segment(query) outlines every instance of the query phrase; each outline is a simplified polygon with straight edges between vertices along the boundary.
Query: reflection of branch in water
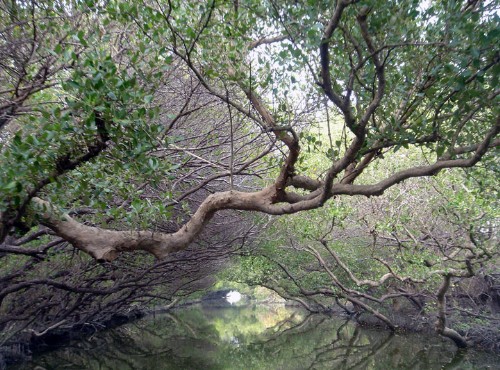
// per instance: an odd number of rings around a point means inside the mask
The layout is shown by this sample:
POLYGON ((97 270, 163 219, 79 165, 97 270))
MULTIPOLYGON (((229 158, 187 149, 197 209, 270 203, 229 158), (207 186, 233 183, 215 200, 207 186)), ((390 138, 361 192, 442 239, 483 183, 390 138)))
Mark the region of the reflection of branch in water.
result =
MULTIPOLYGON (((129 358, 156 356, 173 352, 171 349, 162 347, 158 350, 152 351, 151 348, 142 345, 138 345, 137 340, 132 337, 123 334, 123 332, 116 331, 112 331, 110 336, 112 345, 101 348, 105 352, 104 356, 102 352, 96 352, 96 360, 101 362, 101 357, 107 358, 105 359, 112 362, 112 364, 119 360, 124 361, 129 358), (109 352, 109 348, 113 348, 113 352, 109 352)), ((138 337, 141 339, 146 337, 144 334, 145 328, 140 328, 138 337)), ((153 332, 152 337, 156 339, 157 337, 160 341, 164 340, 161 336, 153 332)), ((131 369, 137 368, 137 365, 131 365, 131 369)), ((117 368, 122 368, 118 366, 117 368)))
POLYGON ((334 341, 336 342, 340 340, 343 340, 343 334, 342 332, 346 326, 350 323, 350 320, 345 320, 338 328, 336 332, 336 337, 338 338, 334 341))
MULTIPOLYGON (((322 315, 320 323, 319 321, 316 325, 311 325, 311 327, 307 330, 310 331, 318 331, 322 333, 326 333, 327 336, 330 332, 329 330, 323 330, 325 329, 320 327, 324 323, 328 324, 330 321, 327 316, 323 316, 322 315)), ((310 368, 314 365, 317 359, 318 355, 316 353, 318 350, 318 347, 314 347, 306 354, 306 355, 315 357, 312 361, 310 368)), ((325 346, 319 347, 320 348, 327 348, 323 351, 326 352, 331 351, 330 347, 332 342, 330 342, 325 346)), ((294 359, 292 358, 298 358, 296 359, 301 360, 304 356, 303 354, 299 354, 296 356, 290 358, 294 359)), ((349 323, 347 322, 349 321, 346 321, 341 325, 344 326, 349 323)), ((305 331, 303 332, 299 334, 303 334, 307 332, 305 331)), ((329 340, 329 337, 326 339, 329 340)))
MULTIPOLYGON (((349 320, 345 320, 342 324, 337 330, 335 339, 331 342, 325 345, 320 347, 314 348, 314 351, 320 351, 315 356, 309 367, 310 370, 317 362, 322 362, 317 360, 324 354, 331 352, 335 350, 342 349, 343 345, 337 345, 337 343, 342 341, 343 340, 343 336, 341 333, 345 326, 347 326, 349 322, 349 320)), ((335 360, 338 358, 334 358, 331 360, 335 360)), ((338 355, 342 357, 342 354, 338 355)))
POLYGON ((375 346, 370 341, 366 344, 359 344, 362 339, 362 332, 357 325, 354 331, 349 339, 348 343, 344 345, 341 344, 340 331, 341 327, 337 332, 337 339, 329 345, 321 347, 323 350, 315 355, 315 357, 309 368, 324 367, 328 363, 327 367, 343 369, 362 369, 367 367, 367 362, 374 357, 385 351, 392 341, 395 335, 389 334, 375 346), (352 364, 351 363, 361 357, 361 360, 352 364), (335 345, 338 341, 341 345, 335 345))
POLYGON ((408 363, 407 367, 408 369, 417 368, 431 368, 431 365, 429 361, 429 349, 424 347, 424 348, 420 350, 413 356, 412 361, 408 363))
POLYGON ((108 332, 112 335, 105 335, 100 342, 96 347, 92 342, 85 341, 80 341, 70 350, 67 348, 48 354, 48 359, 43 357, 34 363, 33 368, 37 365, 46 368, 83 368, 116 369, 133 370, 141 367, 137 361, 140 358, 170 354, 173 350, 163 349, 154 353, 147 349, 137 345, 131 337, 124 338, 124 332, 108 332))
POLYGON ((329 362, 334 362, 341 359, 341 362, 345 368, 348 359, 351 358, 351 352, 361 352, 366 345, 356 345, 355 343, 359 341, 360 333, 358 327, 355 327, 354 332, 349 341, 347 345, 339 345, 330 349, 328 349, 318 354, 317 354, 314 365, 317 364, 323 364, 329 362), (329 355, 329 358, 323 358, 329 355), (345 350, 345 352, 342 351, 345 350))
MULTIPOLYGON (((166 364, 175 368, 222 368, 229 363, 225 360, 237 357, 241 368, 260 368, 247 365, 251 364, 270 364, 270 368, 289 368, 312 369, 318 368, 349 369, 364 369, 374 365, 378 368, 384 366, 388 369, 400 367, 409 368, 433 368, 437 364, 443 365, 448 361, 447 370, 458 369, 462 360, 459 355, 451 361, 453 352, 446 352, 440 344, 431 352, 418 345, 414 346, 402 336, 395 340, 386 332, 367 330, 359 326, 352 326, 351 321, 340 321, 326 315, 315 315, 303 316, 299 313, 281 321, 273 327, 278 333, 265 332, 236 348, 218 341, 205 316, 193 315, 184 316, 178 311, 173 315, 163 315, 161 320, 140 321, 121 329, 98 334, 90 342, 82 343, 72 351, 63 350, 41 358, 34 364, 50 368, 58 367, 114 369, 161 368, 166 364), (202 341, 191 338, 189 326, 199 335, 202 341), (437 352, 438 358, 434 358, 437 352)), ((227 316, 218 315, 226 320, 227 316)))
MULTIPOLYGON (((295 335, 302 335, 310 331, 313 331, 319 323, 315 326, 313 325, 309 325, 309 322, 313 320, 314 315, 308 314, 303 320, 288 328, 280 332, 273 333, 271 337, 266 340, 260 341, 255 344, 265 345, 270 343, 276 341, 282 337, 286 336, 295 335), (298 331, 305 327, 307 327, 306 330, 298 331)), ((320 323, 326 319, 323 318, 320 323)))
POLYGON ((348 348, 345 356, 342 362, 343 367, 346 367, 347 363, 346 365, 347 360, 350 356, 353 348, 354 348, 354 344, 359 336, 360 330, 359 331, 359 326, 356 325, 354 333, 351 337, 348 344, 348 348))
POLYGON ((358 363, 351 366, 350 369, 353 369, 366 368, 365 364, 372 358, 376 355, 384 351, 393 340, 395 338, 395 334, 392 332, 390 332, 385 339, 380 342, 380 344, 374 347, 369 346, 368 348, 373 348, 370 354, 369 354, 365 357, 358 363))
POLYGON ((136 368, 137 364, 133 361, 133 357, 130 356, 130 353, 119 352, 115 355, 112 353, 107 353, 104 364, 103 365, 101 356, 94 356, 95 360, 100 364, 100 368, 107 368, 111 369, 110 365, 106 366, 106 362, 109 362, 118 368, 123 369, 127 369, 127 368, 132 370, 136 368), (127 365, 127 367, 124 366, 127 365))
MULTIPOLYGON (((159 320, 160 325, 155 325, 150 329, 148 325, 149 321, 141 320, 141 321, 134 323, 129 324, 128 326, 134 325, 141 338, 151 338, 151 340, 155 340, 161 343, 167 342, 170 337, 172 336, 171 332, 164 333, 166 332, 157 329, 164 326, 163 320, 159 320)), ((137 346, 136 342, 132 341, 131 345, 126 347, 143 350, 140 356, 154 356, 166 354, 172 354, 174 350, 162 346, 160 350, 155 350, 153 353, 150 348, 143 348, 143 346, 138 346, 141 348, 136 348, 137 346)), ((181 325, 176 322, 175 318, 169 317, 167 318, 171 320, 176 324, 181 325)), ((111 331, 112 337, 115 333, 115 331, 111 331)), ((112 343, 116 342, 114 338, 111 342, 112 343)), ((154 318, 152 322, 157 322, 154 318)), ((161 316, 167 316, 166 314, 161 316)), ((109 342, 107 345, 110 346, 109 342)))
MULTIPOLYGON (((275 354, 279 352, 284 345, 283 342, 278 341, 283 338, 287 347, 289 343, 293 343, 301 338, 306 337, 317 331, 324 333, 327 335, 331 332, 322 327, 326 323, 328 324, 330 321, 328 316, 315 314, 311 314, 306 317, 300 322, 293 326, 280 332, 274 334, 271 338, 253 344, 257 346, 267 347, 269 349, 274 346, 279 348, 273 352, 275 354)), ((288 363, 299 363, 303 361, 304 357, 310 355, 310 351, 306 354, 294 352, 297 356, 288 356, 288 363)), ((344 327, 349 324, 348 320, 342 323, 340 330, 344 327)))
MULTIPOLYGON (((37 364, 50 368, 56 363, 58 368, 69 366, 73 368, 127 369, 148 368, 145 364, 151 362, 155 363, 156 359, 168 359, 169 363, 180 363, 186 361, 186 356, 176 355, 176 349, 184 345, 172 336, 173 330, 164 331, 158 330, 160 325, 151 325, 151 319, 147 322, 143 321, 132 324, 133 330, 116 329, 99 335, 91 342, 79 342, 71 352, 64 350, 50 355, 47 365, 40 361, 37 364)), ((195 332, 183 319, 173 315, 162 315, 164 319, 158 322, 163 326, 171 327, 183 332, 189 337, 188 331, 195 332)))
MULTIPOLYGON (((293 314, 269 328, 267 330, 273 333, 279 333, 279 335, 283 334, 289 331, 290 330, 297 328, 301 326, 309 319, 310 313, 303 319, 301 319, 298 323, 296 319, 299 315, 299 314, 298 312, 293 312, 293 314), (286 324, 291 324, 291 326, 286 328, 284 328, 286 324)), ((300 315, 302 315, 301 311, 300 315)))
POLYGON ((170 313, 167 313, 165 316, 171 319, 176 324, 180 326, 186 327, 191 333, 192 334, 194 339, 199 339, 198 335, 197 334, 194 329, 183 320, 179 318, 177 318, 174 314, 170 313))
POLYGON ((350 322, 347 320, 337 329, 335 339, 328 343, 322 346, 316 347, 315 346, 314 351, 318 351, 318 356, 322 354, 324 350, 328 351, 341 348, 345 346, 341 345, 336 346, 337 343, 345 339, 342 338, 341 330, 350 322))
POLYGON ((464 361, 467 351, 463 349, 457 349, 453 357, 450 362, 442 367, 443 370, 463 369, 464 365, 464 361))

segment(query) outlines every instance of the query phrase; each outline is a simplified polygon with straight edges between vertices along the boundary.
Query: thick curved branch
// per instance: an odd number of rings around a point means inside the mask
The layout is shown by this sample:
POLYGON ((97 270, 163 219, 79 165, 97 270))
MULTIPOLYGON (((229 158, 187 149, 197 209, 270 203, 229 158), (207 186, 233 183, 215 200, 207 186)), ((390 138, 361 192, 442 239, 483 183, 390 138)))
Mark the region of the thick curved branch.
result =
POLYGON ((264 211, 270 207, 272 197, 274 193, 273 188, 266 188, 259 192, 247 193, 232 191, 213 194, 206 198, 188 222, 176 232, 170 234, 147 231, 121 231, 109 230, 85 225, 76 221, 67 214, 61 212, 49 203, 39 198, 32 198, 41 216, 41 223, 50 228, 59 236, 70 242, 74 246, 89 254, 98 260, 113 261, 119 253, 137 250, 144 250, 154 255, 158 258, 163 258, 173 252, 186 248, 200 233, 213 216, 215 212, 224 209, 255 210, 264 211))
POLYGON ((451 275, 447 274, 443 276, 443 281, 440 287, 436 296, 438 305, 438 313, 437 320, 435 324, 435 329, 437 333, 441 335, 451 339, 459 348, 466 348, 468 345, 466 340, 459 333, 452 329, 446 326, 446 293, 450 285, 451 275))
MULTIPOLYGON (((468 147, 475 151, 470 158, 447 160, 440 160, 430 165, 416 167, 401 171, 383 180, 376 184, 368 185, 334 184, 331 191, 331 196, 343 194, 373 196, 381 195, 388 188, 410 178, 431 176, 436 174, 441 170, 446 168, 471 167, 478 163, 490 147, 498 142, 495 138, 500 131, 500 117, 497 117, 497 121, 490 131, 486 134, 484 139, 481 143, 468 147)), ((457 153, 465 151, 465 147, 455 149, 457 153)))
MULTIPOLYGON (((221 192, 210 195, 204 200, 188 222, 176 232, 170 234, 158 233, 147 231, 113 231, 84 225, 74 220, 68 214, 63 214, 50 204, 38 198, 33 198, 34 203, 38 205, 43 224, 52 229, 56 234, 97 259, 112 261, 122 252, 137 250, 144 250, 150 252, 158 258, 163 258, 170 253, 184 249, 197 237, 216 212, 225 209, 256 211, 276 215, 290 214, 317 208, 324 204, 324 192, 320 187, 314 197, 294 203, 281 203, 277 194, 280 190, 274 184, 258 192, 248 193, 236 191, 221 192)), ((373 196, 380 195, 388 188, 409 178, 428 176, 435 174, 441 169, 454 167, 470 167, 477 163, 486 152, 493 139, 500 130, 500 118, 470 158, 440 161, 428 166, 411 168, 397 173, 377 184, 371 185, 336 184, 332 186, 329 192, 329 197, 340 194, 373 196)), ((312 188, 319 184, 302 177, 296 177, 296 183, 312 188)))

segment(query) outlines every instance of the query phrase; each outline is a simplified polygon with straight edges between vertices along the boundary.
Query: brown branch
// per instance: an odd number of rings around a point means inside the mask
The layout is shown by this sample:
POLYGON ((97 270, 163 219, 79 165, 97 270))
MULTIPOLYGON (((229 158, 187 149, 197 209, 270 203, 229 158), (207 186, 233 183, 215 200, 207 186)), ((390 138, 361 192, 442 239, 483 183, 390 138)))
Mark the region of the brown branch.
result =
POLYGON ((248 49, 252 50, 262 45, 275 43, 289 39, 289 35, 277 35, 279 36, 269 37, 264 37, 254 41, 249 44, 248 49))
POLYGON ((2 226, 0 228, 0 242, 4 240, 6 234, 12 226, 19 222, 24 215, 28 206, 33 198, 46 186, 53 182, 58 178, 64 174, 75 169, 85 163, 90 161, 96 157, 106 149, 110 137, 107 128, 106 124, 100 112, 95 112, 95 122, 97 129, 97 134, 93 142, 87 142, 87 151, 73 159, 71 157, 71 153, 61 155, 56 159, 51 172, 32 186, 32 188, 27 190, 27 194, 24 198, 22 203, 14 210, 8 210, 11 212, 4 212, 0 217, 12 212, 13 215, 5 220, 1 219, 2 226))
POLYGON ((402 277, 394 273, 390 268, 386 262, 380 262, 383 264, 391 271, 383 275, 378 281, 370 280, 358 280, 348 267, 340 258, 334 250, 330 248, 325 240, 320 240, 320 242, 334 259, 337 263, 348 275, 351 280, 359 287, 364 286, 368 286, 373 288, 381 286, 389 279, 392 278, 401 281, 405 281, 409 279, 405 277, 402 277))
POLYGON ((351 3, 344 0, 339 0, 332 16, 323 34, 320 47, 320 60, 321 70, 320 72, 322 80, 321 87, 328 97, 343 113, 348 127, 352 127, 355 121, 352 111, 350 108, 350 101, 342 98, 338 93, 334 91, 330 68, 330 50, 329 50, 331 39, 335 31, 339 26, 341 17, 345 8, 351 3))
POLYGON ((64 242, 64 239, 59 238, 52 241, 43 246, 36 249, 23 248, 19 246, 3 245, 0 246, 0 253, 5 253, 23 255, 38 257, 42 257, 51 248, 60 244, 64 242))
POLYGON ((447 327, 446 324, 446 293, 450 285, 451 275, 447 274, 443 276, 443 281, 438 291, 436 296, 438 307, 438 314, 437 319, 435 323, 435 329, 437 333, 445 337, 449 338, 460 348, 466 348, 468 345, 466 340, 459 333, 454 330, 447 327))
MULTIPOLYGON (((339 295, 348 300, 354 304, 360 306, 365 310, 371 313, 376 317, 383 322, 392 330, 396 330, 396 326, 384 315, 372 307, 356 297, 363 297, 376 302, 380 303, 384 300, 393 296, 386 296, 381 299, 378 299, 370 295, 350 289, 343 285, 337 277, 333 272, 328 266, 326 262, 320 254, 315 248, 308 246, 305 250, 316 258, 319 263, 324 270, 332 280, 333 282, 340 290, 338 294, 335 294, 335 297, 339 295)), ((333 293, 332 291, 329 292, 333 293)))
POLYGON ((360 136, 364 134, 365 128, 371 117, 380 104, 385 91, 385 65, 380 61, 379 54, 376 50, 369 32, 367 21, 368 10, 364 10, 359 14, 357 18, 363 38, 371 54, 371 58, 375 67, 375 71, 378 83, 373 99, 368 107, 354 130, 355 136, 360 136))
POLYGON ((241 83, 240 86, 245 93, 252 104, 252 105, 262 117, 264 123, 264 127, 275 135, 276 139, 281 141, 287 146, 289 151, 286 158, 285 162, 282 167, 280 173, 275 182, 276 194, 276 199, 282 198, 284 195, 284 191, 287 181, 295 173, 295 164, 299 158, 300 150, 299 140, 298 137, 292 128, 284 130, 276 124, 275 119, 255 92, 246 88, 241 83))
MULTIPOLYGON (((276 198, 276 186, 272 185, 260 191, 249 193, 234 191, 216 193, 209 196, 204 200, 188 222, 176 232, 171 234, 156 233, 148 231, 114 231, 84 225, 76 221, 66 214, 62 214, 47 202, 37 198, 32 199, 39 206, 39 210, 42 215, 42 223, 51 228, 56 234, 70 242, 76 247, 91 255, 96 259, 112 261, 122 252, 137 250, 145 250, 159 258, 163 258, 172 252, 184 249, 196 238, 215 213, 223 209, 232 209, 254 211, 277 215, 288 214, 318 208, 324 203, 323 198, 324 194, 320 194, 311 199, 303 200, 297 203, 279 203, 276 198)), ((381 194, 388 188, 409 178, 433 175, 443 168, 460 167, 469 167, 477 163, 486 152, 492 139, 500 129, 500 119, 470 158, 440 161, 428 166, 417 167, 401 171, 376 184, 369 185, 336 184, 331 187, 330 196, 339 194, 372 196, 381 194)), ((297 182, 304 179, 298 177, 297 182)))
MULTIPOLYGON (((436 174, 441 170, 445 168, 462 168, 471 167, 478 163, 490 147, 492 143, 496 143, 495 137, 500 131, 500 115, 496 123, 486 135, 482 142, 470 147, 474 152, 470 158, 447 160, 440 160, 428 166, 420 166, 401 171, 383 180, 376 184, 368 185, 336 184, 332 185, 331 196, 343 194, 372 196, 381 195, 387 189, 409 178, 431 176, 436 174)), ((465 148, 457 149, 458 152, 465 148)))

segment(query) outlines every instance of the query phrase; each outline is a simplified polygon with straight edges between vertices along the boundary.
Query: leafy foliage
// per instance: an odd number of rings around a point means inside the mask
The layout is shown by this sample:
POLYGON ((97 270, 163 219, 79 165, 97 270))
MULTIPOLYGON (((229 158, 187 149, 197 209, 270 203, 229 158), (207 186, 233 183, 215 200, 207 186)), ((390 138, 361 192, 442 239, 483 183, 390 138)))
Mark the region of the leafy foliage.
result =
MULTIPOLYGON (((386 270, 373 259, 376 253, 391 261, 397 274, 425 275, 425 262, 438 263, 432 252, 415 255, 419 243, 406 243, 400 254, 393 254, 392 246, 375 244, 357 256, 340 240, 321 252, 308 248, 309 241, 323 239, 332 219, 340 232, 362 220, 377 234, 404 232, 414 235, 421 225, 412 225, 415 216, 412 207, 424 191, 408 189, 377 205, 374 215, 364 214, 357 200, 340 200, 340 196, 376 196, 410 178, 432 176, 447 168, 469 168, 486 159, 484 167, 497 168, 493 155, 498 143, 498 4, 493 1, 441 1, 437 2, 364 0, 284 1, 135 1, 51 0, 42 2, 11 0, 2 7, 0 55, 0 259, 4 260, 0 289, 8 313, 35 287, 43 286, 40 305, 32 313, 47 318, 36 330, 42 333, 76 314, 67 311, 44 314, 53 292, 66 292, 76 308, 81 293, 90 300, 85 309, 89 320, 99 308, 115 299, 130 303, 137 298, 130 282, 147 275, 151 284, 139 301, 156 294, 162 299, 189 286, 196 291, 201 275, 203 259, 174 254, 195 244, 233 247, 253 234, 238 211, 256 211, 273 215, 287 215, 314 210, 302 222, 292 215, 273 225, 279 236, 265 245, 266 255, 241 260, 250 282, 262 284, 280 260, 280 277, 287 275, 286 264, 308 279, 308 290, 322 284, 329 271, 312 270, 334 250, 368 280, 386 270), (159 258, 177 262, 184 270, 167 273, 162 262, 149 269, 150 260, 139 253, 128 259, 123 252, 146 251, 159 258), (99 291, 110 292, 109 285, 123 288, 120 298, 104 294, 94 305, 95 291, 82 292, 77 282, 82 279, 99 291), (288 244, 293 225, 302 231, 291 254, 278 248, 288 244), (156 291, 158 277, 166 274, 171 285, 164 295, 156 291), (51 271, 70 268, 74 277, 67 286, 64 275, 51 275, 51 271), (103 270, 98 263, 116 261, 118 266, 103 270), (115 268, 123 272, 115 285, 113 281, 115 268), (100 261, 91 261, 79 253, 87 254, 100 261), (407 154, 411 160, 398 161, 407 154)), ((481 193, 458 192, 451 205, 436 204, 434 218, 454 217, 476 230, 499 223, 492 207, 487 207, 491 195, 482 189, 496 188, 494 178, 477 173, 467 182, 479 177, 481 193), (487 216, 465 222, 475 201, 483 203, 487 216)), ((210 260, 210 248, 199 248, 196 252, 213 262, 216 271, 230 252, 218 250, 210 260)), ((448 184, 444 179, 442 185, 422 185, 429 193, 448 184)), ((299 293, 299 287, 289 278, 286 289, 299 293)), ((471 238, 478 249, 485 240, 471 238)), ((345 268, 341 278, 351 277, 345 268)), ((363 234, 358 244, 367 243, 363 234)), ((14 325, 13 333, 24 324, 14 325)))

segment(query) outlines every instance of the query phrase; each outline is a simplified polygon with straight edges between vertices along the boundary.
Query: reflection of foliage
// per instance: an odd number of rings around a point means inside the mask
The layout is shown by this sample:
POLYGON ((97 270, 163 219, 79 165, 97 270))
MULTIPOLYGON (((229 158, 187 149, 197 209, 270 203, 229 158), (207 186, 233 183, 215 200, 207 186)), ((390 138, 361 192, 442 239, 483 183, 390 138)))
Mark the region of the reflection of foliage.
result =
MULTIPOLYGON (((235 339, 239 344, 247 344, 252 342, 255 337, 263 333, 267 330, 277 327, 288 318, 290 317, 291 312, 283 306, 278 305, 267 307, 253 307, 250 311, 247 307, 240 310, 229 310, 221 312, 216 312, 216 316, 212 319, 213 324, 219 336, 220 340, 234 343, 235 339)), ((300 317, 294 317, 294 319, 300 319, 300 317)))
POLYGON ((196 308, 176 311, 175 314, 150 318, 107 332, 97 334, 86 342, 76 343, 71 348, 63 349, 39 357, 31 364, 50 368, 71 366, 81 368, 158 369, 189 369, 193 368, 214 369, 298 369, 314 368, 343 369, 359 368, 390 369, 411 366, 428 369, 441 367, 453 362, 462 368, 481 363, 484 367, 489 363, 494 364, 495 358, 474 358, 474 352, 463 358, 454 353, 453 348, 442 342, 415 335, 396 336, 389 333, 363 329, 351 323, 322 316, 309 316, 283 308, 278 309, 263 306, 243 309, 222 309, 206 311, 196 308), (255 324, 263 314, 269 317, 276 316, 268 321, 275 323, 273 327, 259 326, 255 324), (243 338, 234 336, 234 328, 245 334, 243 338))

